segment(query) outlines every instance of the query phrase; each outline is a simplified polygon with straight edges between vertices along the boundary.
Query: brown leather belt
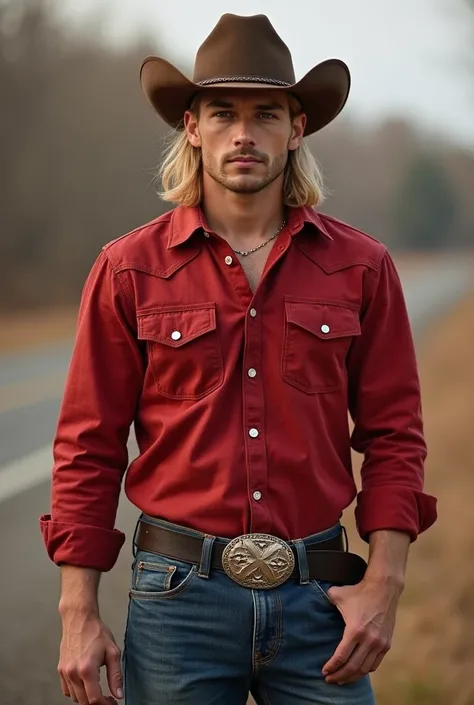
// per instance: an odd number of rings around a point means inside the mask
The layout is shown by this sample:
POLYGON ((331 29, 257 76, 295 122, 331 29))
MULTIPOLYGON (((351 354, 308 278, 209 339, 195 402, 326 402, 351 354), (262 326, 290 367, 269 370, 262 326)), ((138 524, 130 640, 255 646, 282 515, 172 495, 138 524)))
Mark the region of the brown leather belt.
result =
MULTIPOLYGON (((210 567, 225 571, 236 582, 246 587, 263 588, 270 588, 278 586, 290 578, 300 578, 299 563, 297 553, 296 542, 286 542, 274 536, 256 533, 244 535, 228 541, 217 540, 213 542, 210 563, 210 567)), ((344 550, 342 531, 338 536, 309 545, 303 548, 306 555, 310 580, 328 581, 335 584, 348 585, 359 583, 364 576, 367 565, 362 557, 344 550)), ((181 533, 140 520, 136 531, 135 542, 138 549, 200 566, 203 551, 204 538, 181 533)))

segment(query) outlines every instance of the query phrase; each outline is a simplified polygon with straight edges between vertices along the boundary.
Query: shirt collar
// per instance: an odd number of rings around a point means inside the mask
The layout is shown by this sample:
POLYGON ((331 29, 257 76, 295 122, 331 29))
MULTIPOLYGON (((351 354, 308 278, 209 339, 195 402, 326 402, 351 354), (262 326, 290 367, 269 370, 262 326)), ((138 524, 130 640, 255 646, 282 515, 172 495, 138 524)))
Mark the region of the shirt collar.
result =
POLYGON ((189 207, 179 206, 172 211, 170 226, 170 231, 168 241, 168 249, 182 244, 188 240, 197 230, 201 229, 206 230, 204 219, 204 215, 202 211, 199 207, 189 207))
MULTIPOLYGON (((210 231, 207 225, 203 211, 200 207, 189 207, 179 206, 172 212, 170 224, 171 225, 168 243, 168 249, 175 247, 187 241, 197 230, 210 231)), ((329 240, 333 239, 326 227, 323 220, 314 208, 310 207, 289 208, 288 228, 292 237, 299 233, 306 224, 310 224, 329 240)))
POLYGON ((333 240, 333 238, 328 231, 323 220, 317 211, 313 207, 309 207, 291 208, 289 214, 289 226, 291 235, 294 236, 302 230, 305 224, 310 224, 329 240, 333 240))

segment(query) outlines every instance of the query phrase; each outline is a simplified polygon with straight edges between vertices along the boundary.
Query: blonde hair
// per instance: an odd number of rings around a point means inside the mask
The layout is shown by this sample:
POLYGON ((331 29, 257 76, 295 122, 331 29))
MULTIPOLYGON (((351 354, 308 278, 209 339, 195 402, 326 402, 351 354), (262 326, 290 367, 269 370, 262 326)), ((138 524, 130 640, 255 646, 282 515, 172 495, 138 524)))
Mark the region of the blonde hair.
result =
MULTIPOLYGON (((201 149, 192 146, 184 129, 180 129, 170 134, 164 151, 164 157, 156 172, 156 179, 161 180, 162 190, 157 193, 165 201, 180 205, 191 207, 200 205, 203 195, 201 149)), ((283 195, 284 204, 291 207, 310 206, 317 206, 324 200, 325 191, 322 172, 304 138, 297 149, 289 152, 284 178, 283 195)), ((294 97, 290 95, 290 113, 292 120, 301 110, 299 103, 294 97)), ((195 100, 190 111, 199 114, 199 107, 195 100)))

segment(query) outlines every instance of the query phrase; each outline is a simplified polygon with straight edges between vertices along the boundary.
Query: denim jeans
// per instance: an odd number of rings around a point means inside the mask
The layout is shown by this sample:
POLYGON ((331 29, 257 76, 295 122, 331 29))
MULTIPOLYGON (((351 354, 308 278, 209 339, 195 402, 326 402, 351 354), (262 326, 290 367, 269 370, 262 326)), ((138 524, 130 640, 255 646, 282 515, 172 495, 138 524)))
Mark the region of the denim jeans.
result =
MULTIPOLYGON (((200 565, 194 565, 135 549, 123 659, 126 705, 245 705, 250 692, 259 705, 375 705, 369 676, 354 683, 341 686, 325 683, 321 668, 334 652, 343 634, 344 620, 327 595, 330 583, 304 580, 304 566, 300 562, 301 578, 290 578, 282 585, 274 589, 254 590, 237 585, 223 570, 209 568, 211 540, 207 538, 200 565)), ((302 540, 308 545, 338 534, 342 526, 336 526, 302 540)), ((145 521, 176 529, 176 525, 144 516, 145 521)), ((203 537, 200 533, 179 527, 179 531, 203 537)))

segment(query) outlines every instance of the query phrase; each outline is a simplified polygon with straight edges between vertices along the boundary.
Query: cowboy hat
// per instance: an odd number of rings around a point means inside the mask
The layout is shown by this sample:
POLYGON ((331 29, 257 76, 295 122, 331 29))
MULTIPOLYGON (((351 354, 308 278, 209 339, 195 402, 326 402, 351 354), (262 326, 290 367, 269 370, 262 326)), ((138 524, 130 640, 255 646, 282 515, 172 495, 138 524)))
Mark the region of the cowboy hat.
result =
POLYGON ((351 82, 349 69, 344 62, 338 59, 331 59, 321 62, 308 72, 300 81, 296 82, 291 53, 264 14, 246 17, 225 13, 198 50, 195 62, 193 80, 189 80, 174 66, 163 58, 150 56, 143 60, 140 70, 141 85, 148 100, 155 110, 166 123, 175 128, 181 127, 184 115, 196 93, 206 88, 220 90, 232 87, 249 88, 269 88, 290 92, 299 99, 307 118, 305 135, 312 134, 330 123, 341 111, 347 100, 351 82))

